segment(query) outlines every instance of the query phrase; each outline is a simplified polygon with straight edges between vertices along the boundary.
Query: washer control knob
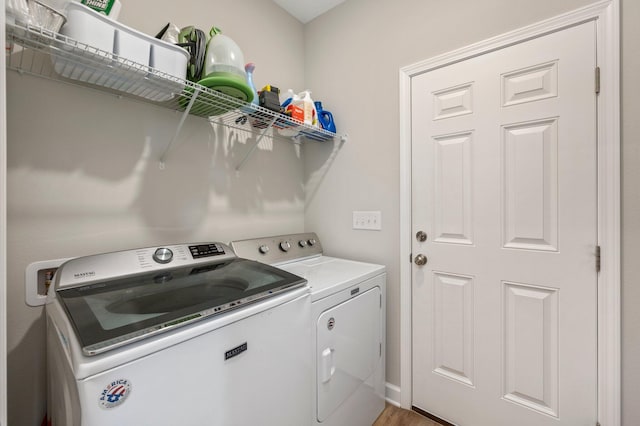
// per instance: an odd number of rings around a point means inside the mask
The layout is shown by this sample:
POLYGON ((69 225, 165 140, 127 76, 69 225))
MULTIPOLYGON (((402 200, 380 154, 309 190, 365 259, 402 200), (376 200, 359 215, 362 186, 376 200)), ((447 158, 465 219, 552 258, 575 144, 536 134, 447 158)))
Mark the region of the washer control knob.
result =
POLYGON ((261 245, 258 250, 262 254, 267 254, 269 251, 269 247, 266 245, 261 245))
POLYGON ((280 249, 284 252, 287 252, 291 247, 290 243, 287 241, 281 241, 279 245, 280 249))
POLYGON ((303 240, 300 240, 298 243, 298 245, 302 248, 306 247, 307 245, 307 241, 303 240))
POLYGON ((155 262, 162 264, 170 263, 173 258, 173 253, 170 249, 166 248, 158 248, 154 253, 152 257, 155 262))
POLYGON ((313 238, 309 239, 308 242, 309 246, 313 246, 315 245, 317 241, 313 238))

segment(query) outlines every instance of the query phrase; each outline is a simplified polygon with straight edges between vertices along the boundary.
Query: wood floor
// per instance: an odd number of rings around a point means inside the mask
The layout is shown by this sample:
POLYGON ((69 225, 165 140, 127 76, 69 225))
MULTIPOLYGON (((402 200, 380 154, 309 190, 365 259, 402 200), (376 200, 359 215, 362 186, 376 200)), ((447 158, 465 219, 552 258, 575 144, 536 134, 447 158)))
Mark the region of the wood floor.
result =
POLYGON ((380 415, 373 425, 374 426, 441 426, 440 423, 437 423, 412 411, 403 409, 387 403, 385 410, 380 415))

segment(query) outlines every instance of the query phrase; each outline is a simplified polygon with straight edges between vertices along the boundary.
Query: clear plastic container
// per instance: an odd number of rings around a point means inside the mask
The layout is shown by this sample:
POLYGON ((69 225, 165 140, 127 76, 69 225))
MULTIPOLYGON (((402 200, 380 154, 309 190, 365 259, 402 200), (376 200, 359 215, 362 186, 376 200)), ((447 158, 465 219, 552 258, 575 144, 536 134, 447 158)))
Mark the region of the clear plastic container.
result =
MULTIPOLYGON (((206 87, 223 93, 227 95, 245 102, 251 102, 253 98, 253 92, 246 79, 246 74, 244 68, 244 56, 238 45, 230 38, 222 34, 218 28, 213 27, 210 32, 211 38, 208 43, 206 51, 202 76, 198 83, 206 87)), ((233 105, 229 104, 226 108, 233 109, 233 105)), ((225 108, 216 111, 216 116, 225 108)))
POLYGON ((238 76, 244 80, 247 78, 244 69, 245 63, 243 53, 237 44, 229 37, 221 33, 220 29, 213 27, 210 32, 211 38, 208 44, 205 60, 203 77, 209 77, 216 74, 228 74, 238 76))
POLYGON ((66 21, 65 16, 50 6, 42 2, 34 0, 28 0, 29 14, 29 23, 47 30, 58 32, 66 21))

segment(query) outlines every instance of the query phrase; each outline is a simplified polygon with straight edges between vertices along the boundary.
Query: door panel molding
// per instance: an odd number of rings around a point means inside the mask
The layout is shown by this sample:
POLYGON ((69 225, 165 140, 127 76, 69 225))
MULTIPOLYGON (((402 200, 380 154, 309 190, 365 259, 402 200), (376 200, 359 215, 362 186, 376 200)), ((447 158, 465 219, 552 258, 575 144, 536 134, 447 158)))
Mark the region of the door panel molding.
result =
POLYGON ((548 415, 558 418, 559 395, 558 338, 559 330, 558 307, 558 289, 541 287, 509 282, 502 282, 503 298, 503 375, 503 399, 514 402, 548 415), (530 350, 535 347, 544 349, 540 351, 530 350))
POLYGON ((474 279, 470 276, 438 272, 434 272, 434 293, 433 298, 434 326, 435 330, 432 343, 434 352, 434 372, 448 378, 474 388, 474 367, 475 363, 473 347, 474 343, 474 314, 473 310, 474 286, 474 279), (455 329, 451 329, 451 324, 455 324, 455 329), (455 321, 446 321, 448 317, 455 321))
POLYGON ((558 251, 558 131, 558 117, 530 122, 506 125, 502 129, 503 193, 503 248, 549 251, 558 251), (525 179, 518 179, 522 175, 534 176, 535 187, 530 184, 525 188, 520 187, 519 182, 523 183, 525 179), (523 197, 523 193, 533 194, 529 197, 523 197))
POLYGON ((471 153, 473 141, 473 131, 450 135, 434 137, 435 144, 434 155, 436 159, 434 183, 435 188, 435 196, 433 208, 435 209, 433 229, 434 241, 448 243, 468 245, 473 244, 472 199, 472 174, 471 153))
MULTIPOLYGON (((601 72, 601 84, 597 107, 598 123, 598 241, 602 251, 601 268, 598 277, 598 421, 609 426, 619 426, 621 422, 621 391, 620 254, 620 99, 619 0, 604 0, 587 6, 442 55, 401 68, 399 72, 400 108, 400 242, 401 287, 400 304, 403 308, 401 312, 401 372, 400 403, 402 407, 410 409, 412 404, 411 321, 411 264, 406 261, 410 258, 412 241, 411 228, 411 77, 531 39, 590 21, 595 21, 597 30, 597 62, 601 72)), ((546 76, 540 75, 541 96, 547 84, 546 76)), ((458 97, 458 105, 464 106, 464 98, 461 93, 458 97)))

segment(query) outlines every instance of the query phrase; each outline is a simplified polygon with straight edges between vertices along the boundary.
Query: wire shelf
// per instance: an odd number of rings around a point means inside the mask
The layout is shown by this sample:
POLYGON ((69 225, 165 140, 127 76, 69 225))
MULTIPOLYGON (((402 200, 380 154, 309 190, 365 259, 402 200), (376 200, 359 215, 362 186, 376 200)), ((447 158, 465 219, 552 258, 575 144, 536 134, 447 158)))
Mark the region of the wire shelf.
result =
POLYGON ((15 71, 89 87, 139 100, 207 119, 212 122, 258 134, 261 138, 272 128, 271 135, 296 139, 303 137, 315 141, 327 141, 339 137, 343 143, 347 138, 314 126, 310 126, 277 112, 245 102, 187 80, 182 79, 85 44, 57 33, 37 27, 17 24, 6 24, 7 37, 6 56, 7 68, 15 71))

